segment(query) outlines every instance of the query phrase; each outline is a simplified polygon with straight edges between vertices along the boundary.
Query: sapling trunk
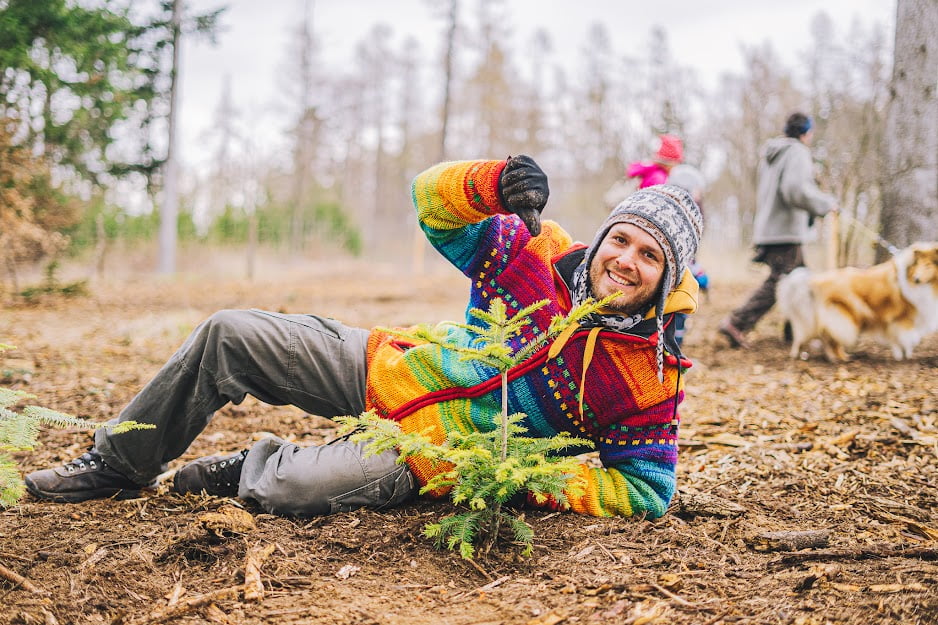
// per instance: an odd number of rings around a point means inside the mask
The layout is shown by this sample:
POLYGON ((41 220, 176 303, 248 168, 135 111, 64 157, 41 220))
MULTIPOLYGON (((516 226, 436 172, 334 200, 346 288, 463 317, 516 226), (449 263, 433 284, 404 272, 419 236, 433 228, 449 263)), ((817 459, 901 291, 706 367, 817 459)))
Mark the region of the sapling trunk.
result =
MULTIPOLYGON (((501 411, 499 416, 501 424, 501 451, 500 458, 503 463, 507 459, 508 451, 509 426, 508 419, 508 369, 506 368, 500 372, 501 382, 501 411)), ((495 543, 500 525, 500 516, 501 501, 495 500, 493 506, 493 511, 484 551, 487 554, 495 543)))
POLYGON ((508 443, 508 370, 501 371, 501 412, 500 417, 502 428, 501 460, 504 461, 507 459, 508 443))

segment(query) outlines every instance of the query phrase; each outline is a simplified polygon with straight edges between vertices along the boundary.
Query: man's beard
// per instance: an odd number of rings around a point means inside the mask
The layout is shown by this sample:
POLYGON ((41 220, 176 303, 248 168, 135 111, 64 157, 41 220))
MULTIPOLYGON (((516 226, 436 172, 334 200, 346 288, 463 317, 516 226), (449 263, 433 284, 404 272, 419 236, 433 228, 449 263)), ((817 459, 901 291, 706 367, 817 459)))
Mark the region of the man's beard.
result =
MULTIPOLYGON (((639 301, 628 300, 621 296, 609 302, 604 306, 604 310, 627 316, 643 313, 647 312, 654 304, 660 291, 660 285, 659 288, 646 298, 639 301)), ((595 300, 601 299, 600 295, 595 292, 593 285, 594 282, 592 272, 590 272, 587 285, 591 297, 595 300)))
MULTIPOLYGON (((623 298, 620 297, 608 303, 604 306, 604 310, 608 310, 622 315, 629 316, 646 312, 653 306, 652 297, 640 302, 622 301, 623 298)), ((594 294, 594 299, 597 299, 594 294)))

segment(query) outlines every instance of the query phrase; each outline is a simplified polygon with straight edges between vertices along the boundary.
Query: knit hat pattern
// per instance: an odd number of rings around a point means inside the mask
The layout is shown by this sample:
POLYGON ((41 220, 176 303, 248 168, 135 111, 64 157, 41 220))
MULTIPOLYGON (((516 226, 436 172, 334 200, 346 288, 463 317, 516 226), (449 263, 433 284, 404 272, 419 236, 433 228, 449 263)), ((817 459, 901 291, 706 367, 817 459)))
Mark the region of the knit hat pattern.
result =
POLYGON ((611 227, 618 223, 630 223, 644 230, 658 242, 666 258, 666 277, 671 279, 663 283, 665 295, 677 285, 684 266, 695 257, 702 232, 703 220, 700 209, 686 189, 674 185, 667 184, 652 186, 633 193, 612 210, 600 228, 587 253, 588 264, 611 227))
POLYGON ((703 218, 700 209, 687 190, 677 186, 666 184, 652 186, 633 193, 613 209, 600 228, 586 253, 584 261, 588 270, 597 251, 611 227, 616 224, 627 223, 634 225, 652 236, 661 247, 665 257, 665 267, 662 279, 662 284, 655 307, 659 338, 658 349, 658 360, 659 378, 663 377, 662 348, 664 304, 668 294, 678 285, 685 266, 696 256, 703 225, 703 218))
POLYGON ((673 135, 667 134, 663 134, 659 136, 660 142, 660 146, 655 155, 656 160, 663 163, 677 164, 683 162, 683 145, 681 139, 673 135))

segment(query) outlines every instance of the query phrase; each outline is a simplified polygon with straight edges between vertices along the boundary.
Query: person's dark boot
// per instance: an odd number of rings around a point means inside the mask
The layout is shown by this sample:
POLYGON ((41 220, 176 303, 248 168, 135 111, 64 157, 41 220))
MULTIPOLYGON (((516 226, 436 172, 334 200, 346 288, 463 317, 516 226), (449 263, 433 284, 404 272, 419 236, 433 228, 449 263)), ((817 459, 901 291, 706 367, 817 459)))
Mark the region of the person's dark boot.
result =
POLYGON ((105 463, 96 449, 92 448, 78 458, 58 467, 33 472, 25 476, 24 480, 27 490, 38 499, 64 503, 75 503, 87 500, 103 498, 126 499, 139 497, 141 489, 154 486, 156 481, 144 485, 138 484, 105 463))
POLYGON ((239 482, 247 450, 243 450, 234 454, 226 456, 208 456, 197 459, 185 465, 176 472, 173 482, 173 491, 179 494, 204 492, 209 495, 224 497, 236 497, 238 493, 239 482))
POLYGON ((736 348, 749 349, 750 345, 743 332, 734 326, 728 319, 724 319, 720 324, 718 328, 719 333, 723 335, 729 342, 731 347, 736 348))

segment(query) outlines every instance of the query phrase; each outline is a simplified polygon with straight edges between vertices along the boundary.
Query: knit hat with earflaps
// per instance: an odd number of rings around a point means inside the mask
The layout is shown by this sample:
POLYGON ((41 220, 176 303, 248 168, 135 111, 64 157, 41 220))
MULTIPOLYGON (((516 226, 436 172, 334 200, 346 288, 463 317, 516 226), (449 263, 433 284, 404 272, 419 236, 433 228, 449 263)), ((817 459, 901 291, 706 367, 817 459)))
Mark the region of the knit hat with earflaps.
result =
POLYGON ((659 379, 663 379, 663 313, 665 301, 668 295, 677 285, 688 262, 695 257, 702 232, 703 220, 701 211, 687 190, 680 187, 665 184, 652 186, 633 193, 613 209, 597 232, 585 255, 584 264, 588 276, 588 269, 601 243, 612 226, 619 223, 629 223, 645 231, 656 240, 661 247, 665 258, 665 265, 662 283, 655 305, 655 313, 658 333, 657 354, 659 379))

